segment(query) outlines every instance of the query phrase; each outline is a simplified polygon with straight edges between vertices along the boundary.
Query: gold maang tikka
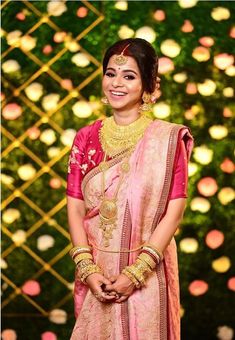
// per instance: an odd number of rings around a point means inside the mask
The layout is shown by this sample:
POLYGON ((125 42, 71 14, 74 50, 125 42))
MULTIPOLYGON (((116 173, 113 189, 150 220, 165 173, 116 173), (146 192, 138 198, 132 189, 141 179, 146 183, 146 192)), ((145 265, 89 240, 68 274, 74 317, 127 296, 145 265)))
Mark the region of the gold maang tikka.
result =
POLYGON ((127 44, 129 45, 126 45, 120 54, 116 56, 114 60, 117 65, 122 65, 126 64, 126 63, 128 59, 128 58, 129 57, 125 56, 124 55, 125 50, 129 47, 131 43, 127 44))

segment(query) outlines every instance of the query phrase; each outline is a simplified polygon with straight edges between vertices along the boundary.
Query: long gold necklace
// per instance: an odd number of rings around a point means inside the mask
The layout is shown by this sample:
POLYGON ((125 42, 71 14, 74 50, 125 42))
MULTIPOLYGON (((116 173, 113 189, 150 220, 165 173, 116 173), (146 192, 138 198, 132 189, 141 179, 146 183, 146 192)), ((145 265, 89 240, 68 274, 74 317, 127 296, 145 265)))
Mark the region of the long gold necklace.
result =
POLYGON ((117 199, 118 193, 125 176, 129 171, 130 168, 129 161, 130 156, 135 146, 142 136, 147 127, 152 121, 151 119, 143 116, 136 121, 128 126, 120 126, 115 123, 113 117, 107 118, 104 122, 100 132, 100 142, 105 153, 104 160, 99 165, 100 171, 102 172, 101 197, 101 202, 99 210, 100 226, 103 232, 104 242, 104 246, 108 248, 110 240, 112 237, 113 231, 116 227, 118 210, 117 205, 117 199), (107 162, 107 158, 108 156, 112 157, 119 156, 123 159, 120 165, 120 178, 113 196, 113 197, 105 197, 105 173, 109 166, 107 162))

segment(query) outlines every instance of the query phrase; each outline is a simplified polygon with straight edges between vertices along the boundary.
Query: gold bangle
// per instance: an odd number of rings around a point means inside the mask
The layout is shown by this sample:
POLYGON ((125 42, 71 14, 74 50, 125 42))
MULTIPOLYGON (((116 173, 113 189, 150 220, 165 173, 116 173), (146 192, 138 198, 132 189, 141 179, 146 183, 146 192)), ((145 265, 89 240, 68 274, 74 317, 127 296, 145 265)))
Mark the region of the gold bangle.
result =
POLYGON ((147 247, 152 249, 157 253, 160 258, 161 261, 164 257, 163 254, 160 250, 159 251, 157 247, 156 249, 156 246, 149 243, 145 244, 144 243, 144 247, 147 247))
POLYGON ((145 253, 141 253, 138 257, 137 259, 141 259, 140 260, 145 262, 149 266, 151 270, 155 269, 156 265, 156 263, 151 256, 145 253))
POLYGON ((88 253, 82 253, 77 255, 76 255, 74 259, 75 264, 78 265, 80 261, 81 262, 83 260, 88 259, 92 260, 93 258, 92 254, 88 253))
POLYGON ((94 273, 102 273, 101 269, 96 265, 94 263, 92 264, 91 264, 86 267, 85 267, 80 276, 80 278, 81 282, 85 284, 85 280, 86 280, 88 276, 94 273))
POLYGON ((91 252, 91 248, 92 249, 90 246, 74 246, 69 252, 70 256, 73 257, 73 256, 75 252, 76 251, 86 252, 85 251, 91 252))
POLYGON ((127 267, 122 270, 122 274, 126 275, 131 281, 135 286, 136 288, 140 288, 141 286, 137 279, 135 277, 132 273, 128 271, 127 267))
POLYGON ((156 251, 149 247, 144 247, 143 246, 142 251, 146 251, 147 253, 152 254, 152 255, 158 264, 160 263, 160 257, 156 252, 156 251))

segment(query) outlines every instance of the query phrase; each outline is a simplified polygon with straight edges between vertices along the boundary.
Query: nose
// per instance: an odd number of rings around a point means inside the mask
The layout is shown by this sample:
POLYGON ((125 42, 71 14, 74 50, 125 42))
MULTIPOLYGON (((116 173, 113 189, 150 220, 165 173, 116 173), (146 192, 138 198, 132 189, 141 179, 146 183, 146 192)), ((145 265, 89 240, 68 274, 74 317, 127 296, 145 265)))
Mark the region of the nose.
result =
POLYGON ((123 86, 122 81, 122 77, 117 75, 113 78, 112 84, 114 88, 115 87, 123 86))

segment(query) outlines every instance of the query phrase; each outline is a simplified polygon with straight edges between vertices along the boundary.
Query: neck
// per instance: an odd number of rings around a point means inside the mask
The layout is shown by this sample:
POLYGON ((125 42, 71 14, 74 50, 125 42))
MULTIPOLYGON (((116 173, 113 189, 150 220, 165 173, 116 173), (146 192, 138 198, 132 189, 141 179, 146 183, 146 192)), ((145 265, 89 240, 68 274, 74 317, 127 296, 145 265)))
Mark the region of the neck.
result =
POLYGON ((113 113, 114 121, 115 119, 116 124, 121 125, 128 125, 132 123, 137 120, 140 116, 140 114, 139 112, 135 110, 136 111, 131 112, 131 110, 127 112, 120 112, 115 110, 113 113))

